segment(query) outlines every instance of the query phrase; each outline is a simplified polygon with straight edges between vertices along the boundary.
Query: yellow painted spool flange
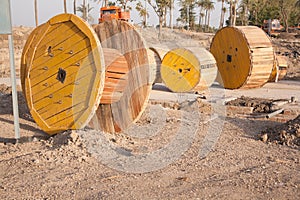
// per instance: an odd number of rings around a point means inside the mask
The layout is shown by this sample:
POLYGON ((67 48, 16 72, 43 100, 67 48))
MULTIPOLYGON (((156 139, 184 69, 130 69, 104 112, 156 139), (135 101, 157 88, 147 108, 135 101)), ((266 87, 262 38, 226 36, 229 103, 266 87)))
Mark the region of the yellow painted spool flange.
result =
POLYGON ((186 92, 190 91, 199 83, 200 77, 200 64, 197 58, 190 50, 182 48, 177 48, 167 52, 162 61, 161 69, 161 76, 164 83, 171 91, 176 92, 186 92))
POLYGON ((53 134, 70 129, 79 129, 85 127, 95 113, 100 101, 101 95, 104 85, 104 77, 105 73, 103 55, 99 40, 91 27, 87 23, 77 16, 70 14, 62 14, 54 17, 34 30, 29 37, 23 50, 21 65, 21 74, 22 86, 29 109, 32 116, 41 129, 49 134, 53 134))
POLYGON ((268 80, 274 65, 274 52, 271 41, 262 29, 254 26, 239 26, 237 27, 226 27, 218 31, 215 35, 211 44, 211 52, 216 59, 218 68, 220 75, 217 80, 222 85, 227 89, 248 88, 255 88, 263 86, 268 80))

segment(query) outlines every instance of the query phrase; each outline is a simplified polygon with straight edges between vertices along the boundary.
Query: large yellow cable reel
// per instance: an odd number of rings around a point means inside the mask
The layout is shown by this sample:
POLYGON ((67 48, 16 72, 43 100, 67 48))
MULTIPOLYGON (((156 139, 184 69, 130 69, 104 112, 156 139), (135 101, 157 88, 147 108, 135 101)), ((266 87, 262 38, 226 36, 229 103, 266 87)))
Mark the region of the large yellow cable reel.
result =
POLYGON ((171 91, 176 92, 188 92, 195 88, 199 82, 201 75, 200 67, 200 63, 197 57, 190 50, 183 48, 177 48, 168 52, 164 57, 161 66, 161 76, 164 83, 171 91))
POLYGON ((99 104, 104 85, 105 70, 102 50, 99 41, 92 28, 83 20, 75 15, 67 14, 62 14, 52 18, 47 22, 37 27, 30 35, 23 50, 21 65, 21 80, 23 90, 31 115, 42 130, 51 135, 63 131, 70 129, 79 129, 85 127, 94 114, 99 104))
POLYGON ((274 65, 274 52, 271 41, 264 31, 257 27, 253 26, 239 26, 235 27, 226 27, 219 30, 215 35, 211 44, 210 50, 217 62, 219 73, 219 75, 217 79, 219 83, 228 89, 249 88, 255 88, 263 86, 268 81, 274 65))

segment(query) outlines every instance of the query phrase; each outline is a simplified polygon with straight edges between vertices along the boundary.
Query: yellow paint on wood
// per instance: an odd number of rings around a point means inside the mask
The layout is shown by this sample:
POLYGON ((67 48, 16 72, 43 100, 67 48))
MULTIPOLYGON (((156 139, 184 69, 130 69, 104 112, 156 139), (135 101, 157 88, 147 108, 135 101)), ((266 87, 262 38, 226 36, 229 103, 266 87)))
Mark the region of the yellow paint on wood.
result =
POLYGON ((193 89, 198 83, 200 79, 200 64, 197 58, 192 52, 187 49, 182 48, 178 48, 170 51, 165 55, 162 61, 161 69, 161 76, 163 81, 167 87, 171 90, 175 92, 187 92, 193 89))
POLYGON ((274 54, 271 42, 267 35, 260 28, 252 26, 246 27, 247 26, 241 27, 225 27, 217 32, 213 39, 210 50, 215 57, 218 65, 219 75, 217 79, 220 84, 229 89, 246 88, 260 87, 268 81, 271 72, 273 68, 274 58, 274 54))
POLYGON ((105 68, 103 58, 103 53, 98 39, 91 27, 87 23, 77 16, 69 14, 62 14, 52 18, 46 23, 38 27, 31 33, 23 51, 22 58, 22 85, 29 109, 34 119, 41 129, 49 134, 54 134, 69 129, 76 129, 83 128, 90 120, 96 111, 99 104, 104 85, 105 68))

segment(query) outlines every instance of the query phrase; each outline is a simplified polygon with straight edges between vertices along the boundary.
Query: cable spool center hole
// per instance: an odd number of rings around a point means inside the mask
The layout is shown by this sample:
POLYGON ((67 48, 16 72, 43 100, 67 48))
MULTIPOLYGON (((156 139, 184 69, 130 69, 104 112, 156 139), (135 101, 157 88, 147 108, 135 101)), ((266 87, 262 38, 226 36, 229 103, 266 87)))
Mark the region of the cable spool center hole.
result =
POLYGON ((57 78, 56 79, 62 83, 64 83, 66 76, 66 71, 64 69, 60 68, 59 69, 59 70, 57 74, 57 78))

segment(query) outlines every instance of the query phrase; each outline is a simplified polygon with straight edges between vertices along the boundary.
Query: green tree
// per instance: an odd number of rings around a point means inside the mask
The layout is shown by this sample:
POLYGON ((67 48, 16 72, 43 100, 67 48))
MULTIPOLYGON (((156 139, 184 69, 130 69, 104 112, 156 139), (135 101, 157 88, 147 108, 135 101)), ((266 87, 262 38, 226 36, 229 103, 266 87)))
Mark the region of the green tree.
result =
POLYGON ((124 10, 130 10, 133 9, 129 6, 128 5, 129 2, 133 2, 136 0, 117 0, 117 5, 118 5, 124 10))
POLYGON ((159 19, 159 38, 161 38, 162 27, 163 23, 163 17, 165 13, 165 9, 163 8, 168 5, 168 1, 170 0, 148 0, 148 4, 152 7, 159 19))
POLYGON ((139 13, 140 17, 143 17, 143 19, 142 23, 145 28, 147 25, 147 19, 149 16, 149 14, 147 10, 146 4, 143 5, 143 3, 139 1, 136 5, 136 9, 139 13))
POLYGON ((89 21, 93 19, 91 15, 89 15, 89 12, 94 8, 90 7, 88 0, 83 0, 83 3, 79 6, 78 6, 76 10, 80 12, 81 13, 83 14, 81 16, 84 20, 89 21))
POLYGON ((199 20, 198 24, 201 30, 202 30, 202 25, 203 21, 202 23, 203 20, 202 20, 205 15, 203 12, 204 8, 205 2, 204 0, 199 0, 198 2, 197 0, 197 5, 199 9, 199 20))
POLYGON ((226 11, 226 8, 224 6, 225 0, 218 0, 216 1, 221 2, 221 9, 220 18, 219 29, 221 29, 223 27, 224 23, 224 19, 226 11), (225 9, 225 13, 224 11, 225 9))
POLYGON ((289 22, 289 19, 292 11, 294 10, 296 4, 297 4, 296 0, 279 0, 278 5, 279 5, 280 13, 281 16, 283 20, 285 29, 288 33, 289 22))
POLYGON ((208 31, 210 22, 210 15, 212 10, 214 10, 214 2, 210 0, 203 0, 201 3, 203 8, 205 12, 205 21, 204 23, 205 31, 208 31))
POLYGON ((184 0, 179 2, 180 10, 179 8, 180 14, 180 21, 181 21, 186 24, 187 28, 187 29, 191 29, 194 30, 195 28, 195 18, 196 18, 194 10, 195 8, 195 0, 184 0))
POLYGON ((230 26, 234 26, 236 25, 237 9, 237 2, 238 4, 237 0, 229 0, 226 2, 230 5, 229 10, 230 13, 229 18, 229 24, 230 26))
POLYGON ((206 7, 207 22, 206 31, 208 31, 210 24, 210 19, 211 11, 215 9, 214 4, 214 2, 212 1, 207 1, 206 5, 205 9, 206 7))

